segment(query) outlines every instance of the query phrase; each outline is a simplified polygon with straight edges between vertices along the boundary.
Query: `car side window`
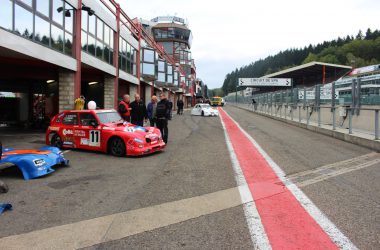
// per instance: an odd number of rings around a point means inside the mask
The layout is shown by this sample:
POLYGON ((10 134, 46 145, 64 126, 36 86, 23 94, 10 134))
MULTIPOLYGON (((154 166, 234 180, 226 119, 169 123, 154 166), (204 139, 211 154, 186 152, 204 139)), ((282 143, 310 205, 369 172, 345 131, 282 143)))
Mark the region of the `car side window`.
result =
POLYGON ((80 116, 80 122, 82 126, 89 126, 91 121, 92 121, 96 120, 95 116, 91 113, 81 113, 80 116))
POLYGON ((68 115, 67 113, 63 119, 62 123, 66 125, 78 125, 78 117, 77 113, 69 113, 68 115))

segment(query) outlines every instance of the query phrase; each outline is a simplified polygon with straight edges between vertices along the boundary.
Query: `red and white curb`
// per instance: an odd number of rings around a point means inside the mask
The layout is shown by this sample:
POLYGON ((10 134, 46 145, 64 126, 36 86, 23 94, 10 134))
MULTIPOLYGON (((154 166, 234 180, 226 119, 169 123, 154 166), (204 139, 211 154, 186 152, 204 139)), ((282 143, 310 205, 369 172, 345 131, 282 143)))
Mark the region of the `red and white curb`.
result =
POLYGON ((355 245, 324 215, 302 191, 286 177, 281 169, 246 131, 222 109, 219 108, 220 118, 224 129, 226 140, 240 193, 248 226, 255 249, 357 249, 355 245))

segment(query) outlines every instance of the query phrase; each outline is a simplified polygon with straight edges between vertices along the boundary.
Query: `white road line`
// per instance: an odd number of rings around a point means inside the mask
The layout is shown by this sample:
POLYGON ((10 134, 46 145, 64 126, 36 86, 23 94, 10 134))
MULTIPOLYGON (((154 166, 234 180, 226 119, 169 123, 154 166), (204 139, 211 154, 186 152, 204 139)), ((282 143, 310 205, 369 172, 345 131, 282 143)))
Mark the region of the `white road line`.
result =
POLYGON ((296 182, 297 186, 302 187, 317 183, 323 181, 324 181, 337 176, 351 172, 366 168, 374 165, 380 163, 380 159, 376 159, 371 161, 354 166, 349 167, 326 173, 323 173, 319 175, 314 178, 304 180, 297 183, 296 182))
POLYGON ((288 183, 287 187, 301 204, 304 208, 314 219, 329 236, 336 245, 340 248, 346 250, 358 249, 322 212, 318 208, 299 188, 288 179, 283 171, 270 157, 261 147, 232 117, 226 113, 238 127, 247 137, 258 150, 278 176, 283 183, 288 183))
POLYGON ((358 162, 360 166, 361 161, 364 161, 364 163, 370 159, 374 157, 378 158, 379 156, 380 158, 380 154, 375 152, 370 153, 346 160, 341 161, 326 165, 319 167, 315 169, 304 171, 290 175, 287 176, 287 178, 292 179, 305 176, 311 174, 315 174, 315 173, 334 168, 342 168, 346 167, 351 164, 358 164, 358 162))
MULTIPOLYGON (((214 213, 239 206, 243 203, 238 192, 241 190, 247 190, 247 187, 232 188, 198 196, 134 210, 109 215, 53 227, 16 235, 0 238, 0 249, 39 249, 77 249, 92 246, 101 243, 119 239, 171 225, 214 213)), ((251 202, 249 196, 244 202, 251 202)))
POLYGON ((225 125, 221 116, 219 116, 224 130, 224 133, 228 150, 229 151, 233 169, 235 173, 235 177, 241 198, 246 219, 252 242, 255 249, 269 250, 272 249, 269 240, 262 224, 261 219, 254 202, 253 198, 246 181, 235 153, 230 139, 226 129, 225 125))
POLYGON ((69 152, 71 152, 71 150, 65 150, 61 152, 64 154, 65 154, 69 152))

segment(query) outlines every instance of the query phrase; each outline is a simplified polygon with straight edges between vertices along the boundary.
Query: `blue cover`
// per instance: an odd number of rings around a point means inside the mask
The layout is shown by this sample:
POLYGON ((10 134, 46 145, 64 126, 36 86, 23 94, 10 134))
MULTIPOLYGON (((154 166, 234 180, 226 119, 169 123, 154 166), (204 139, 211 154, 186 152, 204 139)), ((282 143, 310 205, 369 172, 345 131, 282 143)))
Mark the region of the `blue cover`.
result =
POLYGON ((15 165, 22 171, 24 179, 27 180, 35 178, 49 174, 54 172, 53 166, 61 164, 62 165, 68 165, 69 161, 65 159, 62 153, 59 148, 46 146, 40 148, 37 150, 28 150, 31 152, 26 152, 18 153, 14 148, 9 148, 2 150, 4 156, 0 160, 0 164, 5 163, 10 163, 15 165), (48 151, 48 153, 42 154, 37 151, 48 151), (13 150, 16 154, 11 154, 13 150))
POLYGON ((12 210, 12 205, 8 203, 0 203, 0 215, 4 212, 8 210, 12 210))

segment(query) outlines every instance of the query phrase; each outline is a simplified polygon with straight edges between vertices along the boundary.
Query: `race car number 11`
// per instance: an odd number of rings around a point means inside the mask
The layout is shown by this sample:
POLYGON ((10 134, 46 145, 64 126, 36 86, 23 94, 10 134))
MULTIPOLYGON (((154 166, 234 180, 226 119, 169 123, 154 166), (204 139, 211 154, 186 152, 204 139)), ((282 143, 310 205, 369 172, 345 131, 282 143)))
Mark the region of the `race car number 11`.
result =
POLYGON ((89 145, 90 146, 100 146, 100 131, 98 130, 91 130, 89 134, 90 134, 89 145))

